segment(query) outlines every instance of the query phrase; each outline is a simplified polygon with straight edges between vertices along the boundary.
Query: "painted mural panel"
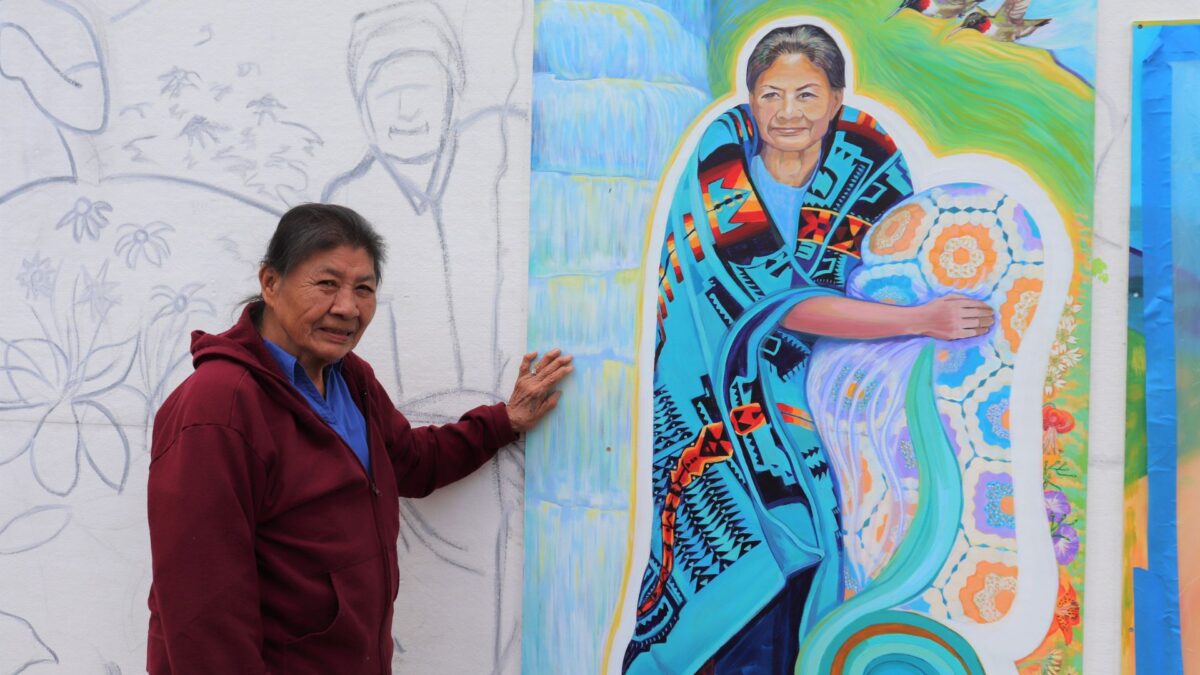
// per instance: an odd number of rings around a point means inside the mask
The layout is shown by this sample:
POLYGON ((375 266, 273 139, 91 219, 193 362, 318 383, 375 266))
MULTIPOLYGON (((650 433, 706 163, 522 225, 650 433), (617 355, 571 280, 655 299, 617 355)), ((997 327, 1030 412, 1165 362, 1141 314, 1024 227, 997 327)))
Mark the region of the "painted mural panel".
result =
POLYGON ((1200 552, 1191 533, 1195 530, 1198 453, 1197 430, 1200 395, 1196 381, 1200 355, 1200 272, 1196 262, 1200 247, 1197 224, 1198 177, 1195 169, 1200 146, 1194 125, 1200 102, 1195 93, 1200 85, 1200 23, 1137 24, 1134 29, 1133 149, 1131 203, 1127 454, 1125 484, 1125 555, 1123 671, 1128 673, 1190 672, 1200 667, 1200 552))
POLYGON ((558 673, 566 662, 580 672, 843 672, 916 663, 932 672, 1065 672, 1079 668, 1087 374, 1086 360, 1091 208, 1093 2, 556 2, 536 4, 530 335, 577 353, 581 367, 561 415, 527 443, 525 669, 558 673))

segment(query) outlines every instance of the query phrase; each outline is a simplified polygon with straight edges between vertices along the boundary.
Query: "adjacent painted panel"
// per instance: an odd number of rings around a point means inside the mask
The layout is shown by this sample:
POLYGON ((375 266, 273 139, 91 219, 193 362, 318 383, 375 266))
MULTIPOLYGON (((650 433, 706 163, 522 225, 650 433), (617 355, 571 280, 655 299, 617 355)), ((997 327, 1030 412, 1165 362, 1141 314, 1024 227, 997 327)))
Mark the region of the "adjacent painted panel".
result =
MULTIPOLYGON (((938 672, 1017 672, 1079 668, 1090 265, 1094 3, 806 2, 543 2, 536 4, 531 249, 531 284, 530 335, 580 353, 580 368, 558 417, 527 443, 524 665, 531 672, 835 671, 919 662, 938 672), (751 106, 743 72, 751 50, 772 28, 819 26, 847 61, 842 106, 816 114, 820 152, 791 217, 754 161, 780 140, 751 106), (922 305, 957 293, 988 304, 997 324, 972 340, 881 335, 837 340, 787 328, 799 306, 831 298, 869 303, 860 314, 922 305)), ((832 322, 844 326, 859 316, 841 305, 832 322)))
POLYGON ((1131 193, 1128 418, 1126 474, 1126 573, 1123 615, 1125 672, 1164 673, 1200 668, 1200 551, 1192 534, 1196 526, 1195 488, 1200 484, 1199 416, 1200 330, 1200 217, 1200 179, 1195 168, 1200 146, 1194 122, 1200 111, 1200 23, 1143 24, 1134 27, 1133 163, 1131 193))

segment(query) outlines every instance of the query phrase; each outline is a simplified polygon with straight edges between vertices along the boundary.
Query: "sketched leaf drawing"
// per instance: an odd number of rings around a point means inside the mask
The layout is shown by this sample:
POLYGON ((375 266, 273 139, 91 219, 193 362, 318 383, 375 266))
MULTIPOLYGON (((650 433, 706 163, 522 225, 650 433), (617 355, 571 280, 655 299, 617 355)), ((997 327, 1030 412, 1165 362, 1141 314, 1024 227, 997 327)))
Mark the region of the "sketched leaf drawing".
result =
POLYGON ((3 349, 3 359, 0 363, 0 375, 4 380, 5 397, 17 402, 36 405, 57 399, 69 371, 69 360, 66 354, 57 344, 43 338, 28 338, 11 341, 0 339, 0 345, 3 349))
POLYGON ((68 525, 72 517, 70 507, 63 505, 40 505, 32 508, 14 517, 0 527, 0 555, 10 555, 35 549, 55 539, 68 525))
POLYGON ((96 349, 87 357, 84 368, 80 398, 94 396, 110 389, 123 382, 132 368, 138 345, 138 337, 136 335, 121 342, 105 345, 96 349))
POLYGON ((23 618, 0 610, 0 645, 4 645, 4 649, 0 651, 0 672, 16 674, 36 664, 59 662, 57 655, 41 638, 31 624, 23 618))
POLYGON ((60 404, 53 407, 42 419, 26 444, 30 454, 30 461, 35 480, 47 491, 58 496, 64 496, 70 493, 78 483, 80 464, 81 443, 77 417, 69 410, 70 406, 60 404))
POLYGON ((90 465, 102 481, 117 492, 121 492, 128 478, 130 463, 130 444, 125 432, 110 410, 96 401, 84 400, 73 403, 73 413, 79 422, 79 444, 90 465))

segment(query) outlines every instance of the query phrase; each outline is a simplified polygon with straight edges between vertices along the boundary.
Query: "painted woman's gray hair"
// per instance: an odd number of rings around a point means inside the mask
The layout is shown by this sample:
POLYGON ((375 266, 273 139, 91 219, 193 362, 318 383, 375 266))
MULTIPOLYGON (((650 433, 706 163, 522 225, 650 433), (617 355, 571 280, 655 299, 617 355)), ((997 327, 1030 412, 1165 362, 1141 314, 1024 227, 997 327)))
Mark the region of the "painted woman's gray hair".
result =
POLYGON ((805 24, 778 28, 771 31, 754 47, 746 66, 746 81, 748 89, 753 91, 760 76, 781 56, 787 54, 802 54, 823 71, 832 89, 840 90, 845 88, 845 59, 837 44, 827 32, 820 27, 805 24))

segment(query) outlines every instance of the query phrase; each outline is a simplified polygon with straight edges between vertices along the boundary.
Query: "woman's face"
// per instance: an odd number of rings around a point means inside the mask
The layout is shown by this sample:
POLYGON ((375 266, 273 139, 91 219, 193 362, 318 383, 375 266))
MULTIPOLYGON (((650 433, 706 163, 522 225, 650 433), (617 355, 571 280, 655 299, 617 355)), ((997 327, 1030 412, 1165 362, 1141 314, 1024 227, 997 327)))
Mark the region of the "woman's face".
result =
POLYGON ((750 107, 763 142, 775 150, 786 152, 802 152, 821 142, 842 103, 843 91, 832 89, 824 72, 803 54, 782 54, 759 77, 750 95, 750 107))
POLYGON ((311 375, 318 373, 325 367, 341 359, 355 347, 375 313, 377 280, 374 269, 374 258, 364 249, 343 245, 331 250, 316 253, 282 276, 265 265, 260 271, 261 293, 271 314, 270 321, 264 316, 262 329, 263 335, 294 356, 311 375))

